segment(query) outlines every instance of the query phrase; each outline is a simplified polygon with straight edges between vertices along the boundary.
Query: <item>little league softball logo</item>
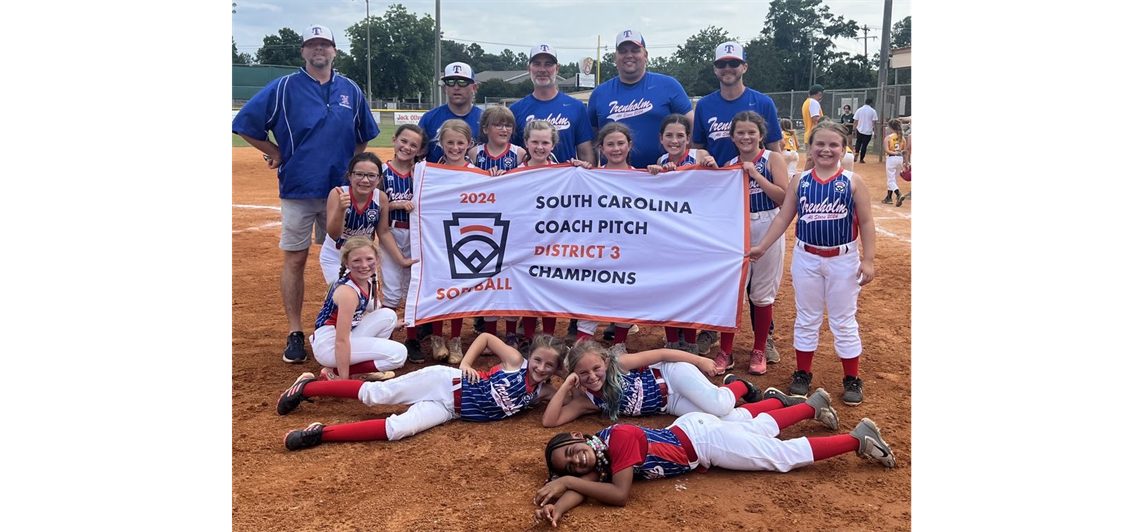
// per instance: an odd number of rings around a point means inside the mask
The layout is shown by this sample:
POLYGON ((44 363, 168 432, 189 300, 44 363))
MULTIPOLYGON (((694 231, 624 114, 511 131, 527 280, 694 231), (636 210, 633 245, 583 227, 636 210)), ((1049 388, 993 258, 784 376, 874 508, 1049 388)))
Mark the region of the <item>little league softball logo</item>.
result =
POLYGON ((454 213, 452 219, 443 221, 452 279, 465 279, 490 278, 500 273, 508 234, 509 221, 501 221, 501 213, 454 213))

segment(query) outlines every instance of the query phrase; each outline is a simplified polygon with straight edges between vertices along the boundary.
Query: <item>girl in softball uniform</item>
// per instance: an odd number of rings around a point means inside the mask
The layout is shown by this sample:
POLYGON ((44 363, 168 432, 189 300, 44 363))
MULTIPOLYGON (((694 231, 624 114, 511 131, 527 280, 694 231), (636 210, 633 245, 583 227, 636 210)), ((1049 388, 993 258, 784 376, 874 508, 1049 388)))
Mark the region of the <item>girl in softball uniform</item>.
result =
POLYGON ((481 114, 479 121, 479 144, 469 149, 468 157, 476 167, 489 172, 490 176, 498 176, 519 166, 523 161, 525 154, 525 149, 510 142, 515 126, 515 119, 513 113, 505 106, 491 106, 481 114))
POLYGON ((797 356, 797 369, 793 374, 790 389, 792 394, 807 394, 812 380, 811 367, 824 312, 828 313, 836 353, 841 359, 844 372, 842 401, 849 405, 858 405, 863 401, 862 380, 858 377, 859 361, 862 349, 856 318, 858 296, 862 287, 874 279, 875 231, 866 184, 858 174, 840 168, 839 163, 846 146, 846 129, 840 124, 825 121, 812 130, 808 152, 814 166, 791 182, 779 213, 760 242, 750 249, 749 256, 752 262, 778 252, 781 246, 771 247, 780 240, 797 213, 796 243, 790 269, 797 313, 794 328, 794 346, 797 356), (862 245, 859 258, 859 237, 862 245))
POLYGON ((292 431, 285 436, 284 444, 289 451, 312 447, 324 442, 345 441, 399 440, 454 419, 483 422, 504 419, 551 398, 554 391, 548 380, 558 370, 566 349, 561 340, 545 335, 538 336, 528 359, 492 335, 480 334, 469 348, 458 368, 441 365, 431 366, 384 382, 318 381, 310 373, 303 373, 292 386, 282 393, 277 404, 278 415, 287 415, 304 401, 314 397, 334 397, 358 400, 368 406, 401 404, 410 406, 406 412, 383 419, 336 425, 313 423, 304 429, 292 431), (487 372, 477 371, 470 366, 487 346, 502 360, 487 372))
POLYGON ((327 201, 327 231, 329 238, 325 239, 319 257, 320 265, 327 285, 338 280, 341 263, 340 249, 348 238, 355 236, 367 236, 372 238, 376 235, 389 256, 407 268, 415 262, 402 256, 387 223, 379 223, 389 217, 389 201, 377 188, 380 178, 380 168, 382 164, 374 153, 364 152, 356 155, 351 159, 346 177, 351 185, 332 188, 327 201))
MULTIPOLYGON (((439 141, 444 153, 440 163, 446 166, 474 169, 478 168, 472 162, 466 154, 472 145, 472 131, 468 123, 460 119, 451 119, 444 122, 439 130, 439 141)), ((449 364, 459 364, 463 356, 460 337, 463 324, 463 318, 455 318, 450 321, 451 334, 447 344, 443 336, 443 321, 436 321, 431 323, 430 350, 433 357, 438 360, 448 358, 449 364)))
POLYGON ((797 141, 797 137, 792 120, 787 118, 779 120, 783 135, 782 143, 783 147, 783 157, 787 164, 788 179, 793 177, 797 174, 799 157, 798 153, 799 145, 797 141))
MULTIPOLYGON (((666 153, 659 158, 656 163, 646 168, 651 175, 674 170, 681 167, 695 165, 717 168, 716 161, 705 149, 690 149, 691 129, 690 121, 683 114, 673 113, 664 118, 660 127, 660 142, 666 153)), ((698 354, 697 337, 697 330, 690 328, 665 327, 665 349, 678 349, 693 354, 698 354)))
POLYGON ((370 236, 355 236, 348 239, 341 248, 341 268, 336 281, 331 285, 315 322, 315 332, 309 337, 315 358, 323 367, 321 375, 329 381, 354 377, 370 380, 376 380, 393 377, 393 370, 404 365, 407 355, 405 346, 389 339, 397 323, 397 316, 391 309, 379 308, 377 271, 380 263, 380 250, 370 236))
MULTIPOLYGON (((787 164, 779 154, 765 149, 763 143, 766 136, 766 126, 761 116, 751 111, 736 114, 731 123, 731 136, 740 154, 727 162, 726 166, 742 163, 745 174, 750 180, 750 237, 752 245, 759 243, 780 212, 779 205, 783 200, 789 180, 787 164)), ((749 374, 765 375, 767 363, 777 362, 777 358, 767 359, 767 341, 773 315, 773 304, 781 281, 783 261, 785 253, 785 241, 781 236, 763 260, 749 264, 749 301, 752 307, 754 343, 748 368, 749 374)), ((714 359, 717 375, 735 366, 732 351, 735 332, 720 334, 720 350, 714 359)))
MULTIPOLYGON (((666 429, 650 429, 628 424, 612 425, 590 436, 577 432, 556 434, 548 443, 544 451, 550 480, 535 494, 534 523, 546 521, 555 527, 566 512, 590 497, 608 505, 623 506, 628 502, 633 480, 676 477, 692 470, 703 472, 712 467, 743 471, 765 471, 786 472, 850 452, 877 461, 887 468, 896 467, 896 459, 873 421, 865 417, 849 434, 784 440, 777 439, 781 430, 798 422, 820 417, 821 408, 815 406, 811 400, 788 407, 769 400, 760 403, 748 404, 722 419, 710 414, 695 412, 682 416, 666 429)), ((830 409, 828 397, 825 409, 830 409)))
POLYGON ((844 170, 853 171, 854 167, 854 154, 852 149, 850 146, 846 146, 844 155, 840 163, 841 166, 844 170))
POLYGON ((615 355, 590 339, 573 345, 566 361, 569 373, 544 412, 542 422, 545 427, 561 426, 591 412, 604 412, 613 422, 618 415, 639 416, 665 414, 680 415, 691 412, 705 412, 720 416, 730 415, 740 397, 751 403, 763 400, 763 392, 747 381, 728 373, 723 386, 715 387, 704 375, 714 375, 714 366, 711 359, 671 349, 659 349, 629 354, 615 355))
POLYGON ((892 133, 884 138, 883 150, 887 157, 886 161, 887 193, 881 203, 888 204, 894 203, 892 196, 902 197, 897 184, 897 176, 903 170, 904 160, 904 154, 908 148, 908 142, 901 123, 898 119, 891 119, 887 124, 892 133))
MULTIPOLYGON (((630 164, 630 154, 632 146, 632 136, 629 128, 621 122, 611 122, 601 128, 598 133, 596 142, 599 153, 605 163, 598 168, 605 169, 623 169, 632 170, 636 169, 630 164)), ((626 340, 630 332, 639 331, 632 324, 614 323, 615 329, 612 348, 608 352, 620 354, 626 353, 626 340)), ((597 321, 579 319, 577 323, 577 342, 589 340, 594 337, 598 325, 597 321)))
MULTIPOLYGON (((385 192, 389 203, 389 216, 387 222, 402 257, 407 260, 412 257, 409 237, 410 215, 414 208, 411 177, 414 163, 428 142, 425 132, 414 124, 401 124, 396 130, 393 138, 394 158, 386 162, 381 171, 382 177, 378 186, 385 192)), ((382 260, 383 306, 395 311, 407 294, 411 275, 410 267, 393 260, 382 260)), ((408 361, 415 363, 423 363, 425 359, 418 341, 416 327, 406 327, 405 345, 408 351, 408 361)))

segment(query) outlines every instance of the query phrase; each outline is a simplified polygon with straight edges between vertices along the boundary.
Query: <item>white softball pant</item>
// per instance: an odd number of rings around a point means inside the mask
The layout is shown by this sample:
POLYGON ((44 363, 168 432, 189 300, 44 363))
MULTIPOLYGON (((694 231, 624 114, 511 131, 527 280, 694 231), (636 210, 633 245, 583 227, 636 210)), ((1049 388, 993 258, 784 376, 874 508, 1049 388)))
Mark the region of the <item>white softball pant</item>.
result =
MULTIPOLYGON (((594 335, 598 327, 599 322, 589 320, 579 319, 577 322, 577 331, 594 336, 594 335)), ((630 329, 633 324, 615 323, 615 326, 619 328, 630 329)))
POLYGON ((338 279, 338 274, 341 267, 341 250, 337 249, 335 240, 327 236, 323 244, 319 256, 319 262, 326 284, 329 285, 338 279))
POLYGON ((784 160, 786 160, 788 164, 788 179, 794 176, 798 171, 799 157, 797 151, 788 150, 784 150, 783 153, 784 160))
POLYGON ((379 382, 365 382, 359 391, 358 397, 361 402, 368 406, 405 404, 411 406, 406 412, 389 416, 386 421, 387 438, 392 441, 402 439, 459 417, 454 408, 454 389, 453 380, 462 378, 462 372, 457 368, 439 365, 415 371, 390 380, 379 382))
POLYGON ((667 410, 669 414, 678 416, 693 412, 704 412, 719 416, 726 416, 734 410, 737 399, 729 388, 714 386, 695 365, 684 362, 661 362, 649 366, 660 370, 664 380, 668 387, 667 410))
MULTIPOLYGON (((392 258, 383 251, 381 259, 383 304, 387 307, 398 308, 401 301, 407 294, 411 277, 411 268, 403 268, 392 258)), ((411 258, 411 252, 409 234, 409 229, 392 227, 390 231, 393 235, 398 247, 405 259, 411 258)))
MULTIPOLYGON (((379 372, 401 368, 405 363, 408 353, 404 344, 388 339, 397 324, 397 317, 394 311, 386 308, 380 308, 366 314, 350 334, 351 351, 350 356, 350 365, 367 361, 373 361, 379 372)), ((315 359, 325 367, 337 367, 335 352, 336 338, 336 327, 332 325, 323 325, 311 335, 310 340, 315 359)))
POLYGON ((853 171, 854 167, 854 154, 851 152, 846 152, 843 157, 841 161, 841 165, 843 169, 849 171, 853 171))
MULTIPOLYGON (((778 238, 759 260, 749 263, 749 271, 750 287, 749 300, 756 306, 764 306, 773 304, 781 282, 782 271, 785 255, 785 234, 778 238)), ((779 212, 777 208, 773 210, 751 213, 750 228, 750 238, 752 246, 757 245, 765 235, 772 222, 779 212)))
POLYGON ((725 421, 706 413, 691 413, 678 418, 672 426, 679 426, 692 442, 699 464, 705 467, 720 467, 725 469, 747 471, 769 471, 786 472, 813 463, 813 453, 808 440, 804 437, 788 440, 777 439, 780 430, 773 418, 767 415, 762 415, 740 422, 725 421))
POLYGON ((794 327, 794 348, 800 351, 813 351, 817 349, 819 332, 823 319, 823 310, 828 314, 830 329, 834 336, 835 350, 840 358, 847 359, 858 357, 862 350, 856 318, 857 300, 861 289, 857 277, 860 261, 857 241, 846 244, 847 252, 837 256, 826 258, 806 252, 801 248, 802 242, 797 240, 791 266, 792 283, 795 294, 796 316, 794 327))
POLYGON ((903 158, 900 154, 895 156, 889 156, 886 160, 887 190, 898 190, 898 188, 896 180, 903 167, 903 158))

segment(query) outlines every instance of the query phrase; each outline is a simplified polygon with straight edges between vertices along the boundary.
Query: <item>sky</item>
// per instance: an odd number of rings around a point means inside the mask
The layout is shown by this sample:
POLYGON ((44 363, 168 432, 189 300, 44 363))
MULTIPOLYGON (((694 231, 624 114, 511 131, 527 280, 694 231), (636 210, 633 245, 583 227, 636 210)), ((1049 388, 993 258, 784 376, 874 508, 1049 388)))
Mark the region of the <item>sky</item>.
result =
MULTIPOLYGON (((651 57, 668 56, 690 36, 709 26, 722 27, 733 38, 745 43, 757 36, 762 29, 770 0, 721 0, 714 2, 697 2, 693 0, 562 1, 490 0, 465 1, 447 0, 441 2, 441 26, 444 38, 464 43, 478 42, 486 52, 498 54, 505 48, 527 54, 530 47, 546 40, 561 54, 560 63, 596 56, 597 35, 600 35, 601 56, 614 47, 615 34, 629 27, 643 32, 651 57), (601 23, 599 11, 606 8, 613 16, 614 23, 601 23), (537 3, 545 5, 544 10, 536 8, 537 3), (535 20, 543 12, 543 21, 535 20)), ((232 18, 232 34, 239 52, 255 56, 265 37, 286 26, 299 33, 313 23, 329 27, 340 45, 346 28, 364 19, 366 8, 364 0, 231 0, 236 4, 232 18)), ((881 48, 884 0, 827 0, 831 13, 843 16, 869 28, 868 52, 872 56, 881 48)), ((429 0, 409 0, 400 3, 419 17, 434 14, 436 2, 429 0)), ((911 14, 911 0, 893 0, 890 26, 911 14)), ((841 39, 835 41, 838 51, 862 54, 864 40, 841 39)), ((369 7, 371 16, 381 16, 392 3, 371 1, 369 7)))

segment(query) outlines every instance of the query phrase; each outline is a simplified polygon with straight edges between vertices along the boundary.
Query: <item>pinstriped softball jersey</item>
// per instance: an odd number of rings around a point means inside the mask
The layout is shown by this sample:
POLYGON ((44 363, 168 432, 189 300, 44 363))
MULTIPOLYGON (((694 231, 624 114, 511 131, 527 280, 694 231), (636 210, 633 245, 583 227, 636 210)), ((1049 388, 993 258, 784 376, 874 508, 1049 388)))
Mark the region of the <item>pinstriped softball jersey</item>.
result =
POLYGON ((340 249, 348 238, 355 236, 367 236, 372 237, 381 213, 380 200, 380 190, 373 190, 371 198, 366 205, 358 207, 348 186, 340 187, 345 193, 350 194, 351 205, 346 211, 342 236, 335 243, 335 248, 340 249))
POLYGON ((681 160, 677 161, 669 161, 670 154, 665 154, 660 157, 656 163, 658 165, 663 165, 669 162, 674 162, 678 168, 687 165, 693 165, 697 164, 697 160, 696 156, 697 150, 693 149, 689 149, 681 160))
POLYGON ((804 243, 819 247, 832 247, 847 244, 854 241, 858 235, 858 223, 854 206, 851 177, 853 172, 842 170, 824 180, 820 179, 813 169, 804 173, 799 177, 798 190, 798 221, 796 231, 797 238, 804 243))
MULTIPOLYGON (((382 169, 382 185, 388 198, 389 202, 404 201, 409 201, 413 200, 411 175, 412 170, 407 174, 402 174, 396 171, 387 161, 382 169)), ((390 209, 390 221, 409 222, 409 212, 404 209, 390 209)))
POLYGON ((635 476, 644 479, 653 479, 679 476, 692 470, 686 451, 677 436, 669 429, 649 429, 627 424, 618 424, 605 428, 595 434, 608 445, 608 454, 612 461, 612 472, 621 470, 629 466, 633 467, 635 476))
POLYGON ((368 285, 365 289, 359 286, 347 275, 334 283, 328 292, 324 303, 315 322, 314 328, 318 329, 325 325, 336 325, 339 309, 333 298, 334 291, 341 285, 347 285, 355 289, 358 295, 358 302, 353 315, 351 329, 356 327, 362 320, 367 305, 372 295, 372 285, 368 285))
POLYGON ((487 152, 487 143, 478 145, 476 158, 473 164, 478 168, 482 170, 489 170, 495 167, 505 171, 513 170, 522 163, 518 158, 518 154, 517 150, 523 150, 523 148, 510 143, 501 154, 495 156, 487 152))
MULTIPOLYGON (((779 207, 769 196, 763 192, 761 188, 755 180, 751 178, 750 185, 750 212, 757 212, 768 211, 779 207)), ((769 157, 775 153, 768 150, 761 150, 759 154, 753 162, 758 172, 771 183, 775 183, 767 164, 769 157)), ((728 161, 727 165, 739 164, 739 156, 736 156, 728 161)))
POLYGON ((493 367, 487 372, 478 372, 481 380, 474 384, 470 384, 467 379, 461 378, 461 419, 468 421, 488 421, 504 419, 532 406, 538 401, 540 393, 540 384, 529 383, 527 374, 528 362, 527 359, 517 371, 507 372, 498 365, 493 367))
MULTIPOLYGON (((642 367, 620 375, 621 385, 621 394, 619 414, 631 416, 639 416, 661 414, 666 413, 666 399, 663 395, 652 369, 648 367, 642 367)), ((601 410, 606 411, 607 402, 603 397, 599 397, 589 390, 585 390, 588 398, 601 410)))

